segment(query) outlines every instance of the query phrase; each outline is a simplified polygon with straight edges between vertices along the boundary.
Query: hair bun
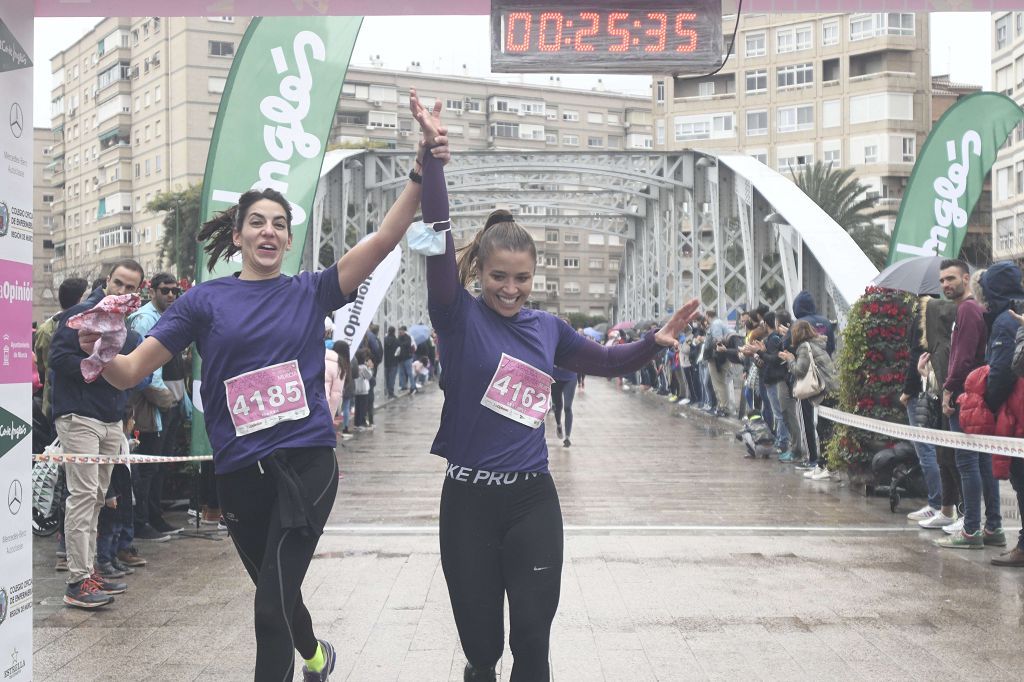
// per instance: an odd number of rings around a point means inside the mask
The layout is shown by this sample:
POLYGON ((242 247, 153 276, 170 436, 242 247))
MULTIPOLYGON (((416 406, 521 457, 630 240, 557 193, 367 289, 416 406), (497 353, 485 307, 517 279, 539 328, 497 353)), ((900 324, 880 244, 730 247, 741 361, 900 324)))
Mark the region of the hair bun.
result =
POLYGON ((490 213, 486 221, 483 229, 485 230, 495 224, 505 222, 515 222, 514 217, 511 212, 505 209, 496 209, 490 213))

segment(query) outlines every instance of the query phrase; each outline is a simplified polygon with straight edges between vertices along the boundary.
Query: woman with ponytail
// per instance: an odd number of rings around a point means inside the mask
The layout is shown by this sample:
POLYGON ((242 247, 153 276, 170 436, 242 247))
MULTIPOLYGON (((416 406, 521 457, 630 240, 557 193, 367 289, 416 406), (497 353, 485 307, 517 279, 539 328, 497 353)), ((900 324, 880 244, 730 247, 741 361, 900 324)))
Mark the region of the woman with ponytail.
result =
MULTIPOLYGON (((661 330, 648 332, 640 341, 609 348, 588 342, 565 322, 550 314, 524 306, 532 290, 537 254, 533 240, 508 211, 495 210, 457 261, 448 218, 448 200, 442 164, 428 155, 423 168, 422 220, 444 236, 444 253, 427 257, 428 306, 432 325, 438 333, 444 394, 440 425, 430 451, 448 461, 440 505, 439 532, 441 559, 459 635, 467 658, 464 680, 492 680, 504 647, 503 604, 507 594, 510 611, 510 646, 514 659, 510 680, 514 682, 536 682, 550 679, 548 661, 550 630, 559 599, 563 549, 562 519, 557 493, 549 472, 544 423, 550 402, 553 367, 602 376, 619 376, 639 369, 665 347, 677 347, 677 338, 695 315, 700 303, 695 299, 682 306, 661 330), (465 287, 477 281, 482 293, 474 298, 465 287)), ((414 99, 409 103, 423 130, 437 125, 437 119, 414 99)))
MULTIPOLYGON (((226 525, 244 567, 256 585, 255 608, 256 659, 255 681, 292 680, 295 649, 304 657, 303 678, 306 682, 327 681, 336 661, 332 645, 316 637, 300 588, 337 493, 336 435, 324 390, 325 357, 323 339, 325 317, 355 298, 356 289, 401 240, 419 207, 422 187, 415 179, 423 161, 421 153, 408 183, 374 234, 347 251, 336 264, 320 272, 285 276, 281 271, 284 254, 292 246, 291 209, 285 197, 271 189, 247 191, 236 206, 204 225, 200 235, 212 262, 241 253, 240 272, 198 284, 169 308, 135 352, 117 357, 104 369, 104 378, 115 386, 127 390, 194 341, 203 358, 201 394, 207 431, 212 445, 218 492, 226 525)), ((433 157, 447 160, 447 141, 431 125, 428 139, 433 157)), ((80 334, 80 345, 90 353, 98 335, 80 334)))

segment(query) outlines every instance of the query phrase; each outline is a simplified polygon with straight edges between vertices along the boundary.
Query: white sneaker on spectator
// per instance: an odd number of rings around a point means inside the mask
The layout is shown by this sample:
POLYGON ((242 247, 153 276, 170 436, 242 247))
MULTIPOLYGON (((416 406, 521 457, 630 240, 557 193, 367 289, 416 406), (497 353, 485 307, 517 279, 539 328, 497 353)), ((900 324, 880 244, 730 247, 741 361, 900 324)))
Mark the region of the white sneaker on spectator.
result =
POLYGON ((803 477, 809 479, 813 479, 817 475, 823 470, 820 466, 816 466, 812 469, 808 470, 803 473, 803 477))
POLYGON ((938 511, 930 517, 922 520, 917 521, 920 527, 927 529, 937 529, 942 528, 944 529, 957 522, 955 511, 953 517, 947 516, 940 511, 938 511))
POLYGON ((831 475, 827 468, 820 468, 810 475, 811 480, 818 481, 826 480, 830 479, 831 475))
POLYGON ((942 529, 946 534, 952 535, 959 532, 963 530, 964 523, 964 519, 962 516, 954 522, 950 524, 943 527, 942 529))
POLYGON ((907 514, 907 518, 910 520, 920 521, 930 518, 940 512, 926 504, 925 506, 918 510, 907 514))

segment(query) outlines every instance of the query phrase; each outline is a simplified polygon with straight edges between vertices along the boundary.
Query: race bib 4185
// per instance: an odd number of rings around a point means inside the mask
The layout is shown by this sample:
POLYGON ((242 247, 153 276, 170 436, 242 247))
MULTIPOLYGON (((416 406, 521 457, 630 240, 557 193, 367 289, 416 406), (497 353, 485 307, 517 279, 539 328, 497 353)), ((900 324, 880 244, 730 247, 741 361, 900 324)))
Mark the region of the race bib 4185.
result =
POLYGON ((297 361, 293 360, 239 375, 225 381, 227 404, 237 437, 268 428, 283 421, 298 420, 309 416, 309 411, 304 386, 297 361))
POLYGON ((522 361, 503 353, 496 370, 481 401, 482 405, 506 417, 535 429, 541 425, 549 408, 552 379, 549 375, 522 361))

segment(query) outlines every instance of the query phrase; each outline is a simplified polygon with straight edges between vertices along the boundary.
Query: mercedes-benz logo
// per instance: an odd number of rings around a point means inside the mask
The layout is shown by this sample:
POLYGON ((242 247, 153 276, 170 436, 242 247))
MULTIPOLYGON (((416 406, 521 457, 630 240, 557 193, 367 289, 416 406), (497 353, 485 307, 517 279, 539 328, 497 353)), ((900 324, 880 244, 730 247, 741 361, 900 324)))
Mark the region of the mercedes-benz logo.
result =
POLYGON ((24 128, 24 116, 23 111, 19 103, 15 102, 11 105, 9 120, 10 128, 15 138, 19 138, 22 136, 24 128))
POLYGON ((17 515, 20 510, 22 505, 23 487, 19 479, 14 479, 9 487, 7 504, 10 512, 13 515, 17 515))

